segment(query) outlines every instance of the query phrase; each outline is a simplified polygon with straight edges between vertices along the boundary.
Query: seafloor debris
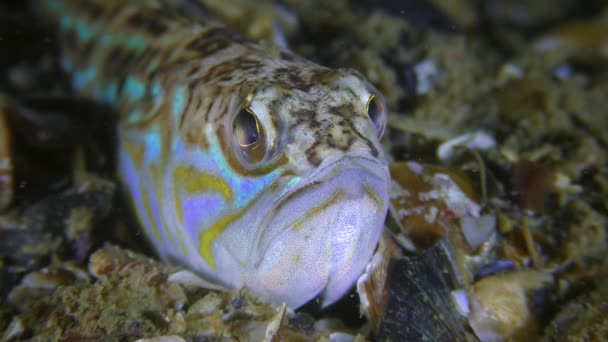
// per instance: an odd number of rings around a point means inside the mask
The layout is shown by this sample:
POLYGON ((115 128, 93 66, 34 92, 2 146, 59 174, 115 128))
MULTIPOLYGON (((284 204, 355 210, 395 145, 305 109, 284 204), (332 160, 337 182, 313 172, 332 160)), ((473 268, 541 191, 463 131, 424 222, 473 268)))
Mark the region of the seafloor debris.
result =
POLYGON ((545 331, 544 341, 602 341, 608 339, 608 326, 606 323, 606 317, 608 317, 608 284, 605 278, 592 285, 593 290, 583 292, 577 297, 564 306, 547 327, 545 331))
POLYGON ((107 246, 95 252, 90 259, 87 272, 80 268, 61 266, 28 274, 10 294, 7 301, 18 310, 6 333, 14 337, 35 336, 58 340, 74 339, 87 340, 109 337, 119 339, 151 338, 157 336, 192 339, 216 339, 262 341, 280 340, 289 341, 329 341, 336 333, 355 341, 357 334, 330 321, 318 321, 301 332, 299 326, 291 323, 295 317, 293 312, 264 302, 245 291, 223 292, 214 292, 204 288, 181 285, 170 281, 169 277, 176 269, 138 254, 112 246, 107 246))

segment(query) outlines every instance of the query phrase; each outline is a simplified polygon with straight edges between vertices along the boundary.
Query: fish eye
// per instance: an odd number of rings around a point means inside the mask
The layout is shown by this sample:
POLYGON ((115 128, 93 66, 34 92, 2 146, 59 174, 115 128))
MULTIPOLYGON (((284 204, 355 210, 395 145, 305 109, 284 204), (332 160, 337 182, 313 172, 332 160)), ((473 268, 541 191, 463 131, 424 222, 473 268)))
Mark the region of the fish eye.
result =
POLYGON ((261 134, 260 130, 260 126, 256 115, 252 112, 250 108, 243 108, 236 116, 233 122, 233 133, 236 141, 239 146, 249 148, 254 146, 260 139, 261 134))
POLYGON ((250 107, 245 106, 237 113, 233 120, 233 138, 237 151, 241 158, 241 160, 247 164, 256 164, 260 162, 265 158, 266 152, 266 146, 263 127, 257 116, 250 107))
POLYGON ((374 94, 369 97, 366 107, 366 112, 368 116, 374 124, 378 133, 378 137, 382 137, 385 128, 386 122, 387 110, 383 100, 374 94))

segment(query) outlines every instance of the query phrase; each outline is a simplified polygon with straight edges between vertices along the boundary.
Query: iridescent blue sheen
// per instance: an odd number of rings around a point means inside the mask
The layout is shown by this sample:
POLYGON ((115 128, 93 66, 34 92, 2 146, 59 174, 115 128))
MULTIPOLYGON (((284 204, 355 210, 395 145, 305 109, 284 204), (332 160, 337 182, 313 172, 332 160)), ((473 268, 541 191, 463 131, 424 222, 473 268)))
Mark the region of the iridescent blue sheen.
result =
POLYGON ((187 236, 196 237, 200 234, 200 227, 208 226, 213 223, 216 218, 226 208, 225 203, 225 199, 218 195, 210 195, 208 192, 199 196, 194 196, 183 201, 184 225, 187 231, 187 236), (200 214, 204 212, 204 216, 200 214))
POLYGON ((84 41, 88 41, 92 38, 97 34, 99 30, 99 26, 88 23, 84 20, 79 19, 75 20, 75 28, 80 38, 84 41))
POLYGON ((116 83, 113 82, 104 87, 102 98, 105 101, 109 103, 116 103, 117 99, 117 87, 116 83))
POLYGON ((162 160, 161 155, 162 148, 161 143, 162 138, 158 128, 153 131, 149 131, 146 135, 143 136, 145 149, 144 161, 144 165, 158 164, 162 160))
POLYGON ((177 87, 173 90, 172 109, 172 113, 175 117, 176 116, 180 115, 184 109, 184 108, 186 101, 186 94, 185 92, 186 90, 184 86, 179 86, 181 87, 177 87))
POLYGON ((73 74, 73 87, 77 90, 81 90, 85 87, 92 82, 94 82, 97 76, 97 72, 95 68, 91 67, 80 71, 78 71, 73 74))
POLYGON ((299 176, 294 176, 287 182, 280 196, 281 197, 291 190, 291 189, 293 186, 301 181, 301 177, 299 176))
POLYGON ((126 80, 123 88, 123 92, 122 96, 127 96, 130 100, 135 101, 139 100, 145 95, 146 89, 146 85, 140 80, 134 77, 130 76, 126 80))

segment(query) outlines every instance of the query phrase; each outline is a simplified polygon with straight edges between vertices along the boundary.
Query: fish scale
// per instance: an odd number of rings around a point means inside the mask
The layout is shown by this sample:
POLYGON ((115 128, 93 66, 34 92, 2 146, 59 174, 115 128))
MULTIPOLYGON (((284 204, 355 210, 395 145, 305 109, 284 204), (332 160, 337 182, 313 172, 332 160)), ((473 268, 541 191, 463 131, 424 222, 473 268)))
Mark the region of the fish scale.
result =
POLYGON ((63 68, 70 75, 75 92, 113 106, 119 114, 118 133, 119 174, 142 226, 161 257, 191 268, 205 278, 233 288, 245 287, 270 301, 297 307, 320 295, 326 305, 338 300, 352 285, 364 268, 377 245, 387 211, 389 174, 379 141, 386 123, 386 108, 381 94, 357 71, 326 68, 302 58, 288 50, 265 46, 245 39, 216 21, 191 14, 170 1, 47 0, 35 3, 37 12, 57 28, 63 68))

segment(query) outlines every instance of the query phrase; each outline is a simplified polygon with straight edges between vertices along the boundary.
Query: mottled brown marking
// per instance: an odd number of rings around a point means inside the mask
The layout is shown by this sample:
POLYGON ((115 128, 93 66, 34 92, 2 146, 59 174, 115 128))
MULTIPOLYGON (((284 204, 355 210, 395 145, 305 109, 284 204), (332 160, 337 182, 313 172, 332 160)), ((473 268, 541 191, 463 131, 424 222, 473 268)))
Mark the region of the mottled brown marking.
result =
POLYGON ((260 61, 247 59, 248 58, 243 58, 239 60, 240 64, 240 70, 246 71, 257 70, 262 69, 263 65, 260 61))
POLYGON ((244 63, 241 58, 235 58, 216 65, 210 68, 200 75, 199 79, 196 81, 203 82, 212 82, 219 79, 224 77, 229 76, 239 70, 239 66, 244 63))
POLYGON ((178 129, 182 127, 186 116, 190 111, 190 107, 192 100, 192 95, 193 91, 191 83, 186 87, 187 91, 185 92, 185 96, 187 96, 186 103, 182 109, 182 110, 179 115, 179 120, 178 129))
POLYGON ((289 81, 294 87, 299 88, 304 88, 304 87, 308 88, 312 85, 306 83, 304 80, 298 73, 294 72, 289 72, 291 73, 286 73, 286 75, 289 81))
POLYGON ((217 53, 228 48, 228 47, 232 45, 232 42, 225 40, 218 40, 214 41, 210 41, 206 43, 197 49, 197 53, 198 52, 203 56, 209 56, 217 53))
POLYGON ((202 56, 209 56, 214 54, 229 47, 230 45, 244 41, 239 35, 228 29, 223 27, 214 27, 200 34, 192 41, 187 45, 187 49, 197 51, 202 56))
POLYGON ((130 50, 125 49, 115 46, 108 51, 106 55, 108 60, 106 66, 107 70, 103 73, 106 74, 109 72, 114 73, 120 75, 126 74, 126 72, 135 59, 136 54, 130 50))
POLYGON ((164 24, 163 22, 158 19, 158 15, 162 13, 159 11, 151 11, 152 13, 144 11, 136 11, 133 15, 128 18, 127 21, 132 29, 136 31, 142 31, 151 34, 156 35, 160 35, 166 32, 168 28, 164 24))
POLYGON ((186 75, 189 77, 191 77, 195 74, 196 74, 200 71, 201 67, 202 66, 198 63, 194 65, 193 65, 188 71, 186 75))
POLYGON ((205 31, 197 35, 195 39, 188 44, 187 48, 193 50, 197 50, 208 43, 206 42, 223 40, 231 42, 238 42, 239 36, 232 31, 222 26, 209 27, 206 31, 205 31))
POLYGON ((318 155, 317 150, 319 147, 319 143, 315 142, 311 147, 307 149, 306 154, 308 162, 312 165, 316 167, 320 165, 321 161, 322 161, 318 155))
POLYGON ((97 18, 101 16, 104 12, 104 7, 99 5, 92 1, 88 3, 87 10, 87 12, 91 18, 97 18))

